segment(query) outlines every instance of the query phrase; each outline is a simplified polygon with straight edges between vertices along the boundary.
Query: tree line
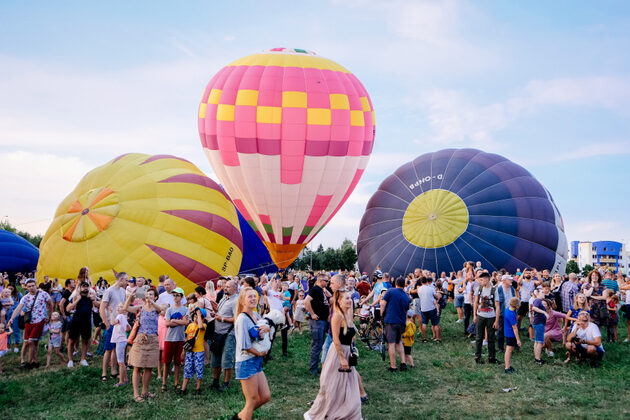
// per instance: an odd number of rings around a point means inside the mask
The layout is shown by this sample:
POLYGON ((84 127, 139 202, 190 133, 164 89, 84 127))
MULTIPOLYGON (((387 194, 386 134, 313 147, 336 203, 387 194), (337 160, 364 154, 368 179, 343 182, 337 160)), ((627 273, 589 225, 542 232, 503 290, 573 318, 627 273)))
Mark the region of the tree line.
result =
POLYGON ((350 270, 354 269, 357 259, 357 254, 354 245, 347 237, 342 243, 340 247, 336 249, 331 247, 325 249, 321 243, 315 251, 311 249, 306 248, 296 260, 291 264, 290 268, 297 270, 339 270, 350 270))

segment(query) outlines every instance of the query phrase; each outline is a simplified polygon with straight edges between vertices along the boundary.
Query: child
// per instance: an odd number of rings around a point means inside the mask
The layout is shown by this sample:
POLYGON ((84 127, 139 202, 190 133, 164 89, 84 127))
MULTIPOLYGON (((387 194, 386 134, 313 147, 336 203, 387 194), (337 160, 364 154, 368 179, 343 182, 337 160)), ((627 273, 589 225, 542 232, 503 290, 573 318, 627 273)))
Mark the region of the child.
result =
POLYGON ((5 323, 7 319, 9 319, 12 314, 12 308, 14 304, 13 299, 11 295, 11 290, 5 287, 0 294, 0 322, 5 323))
POLYGON ((609 314, 607 324, 607 342, 617 342, 618 340, 617 326, 619 321, 617 310, 618 310, 619 298, 612 289, 608 289, 605 291, 606 301, 606 305, 609 314))
POLYGON ((186 336, 187 340, 195 338, 193 349, 185 354, 184 378, 181 389, 176 392, 181 394, 185 393, 187 385, 194 373, 197 377, 197 384, 195 394, 201 394, 201 384, 204 373, 204 361, 205 357, 204 346, 204 339, 206 324, 204 321, 207 315, 206 310, 204 309, 195 308, 192 313, 192 322, 186 327, 186 336))
POLYGON ((131 328, 128 322, 126 311, 124 309, 124 303, 120 303, 117 308, 117 315, 113 324, 114 326, 110 340, 112 344, 115 344, 116 355, 120 373, 119 378, 119 382, 114 385, 116 387, 124 386, 128 383, 127 370, 125 364, 125 352, 127 345, 127 336, 126 332, 130 330, 131 328))
POLYGON ((506 347, 504 356, 505 368, 504 373, 514 373, 515 371, 511 364, 511 356, 515 347, 520 347, 521 343, 518 330, 517 320, 517 316, 516 312, 520 305, 520 298, 514 297, 509 300, 509 306, 504 313, 504 334, 506 347))
POLYGON ((404 358, 404 363, 406 363, 409 368, 414 368, 414 363, 413 358, 411 354, 411 350, 415 339, 416 326, 413 320, 414 312, 413 310, 408 310, 406 318, 406 327, 404 332, 402 335, 402 339, 404 350, 405 360, 404 358))
POLYGON ((292 317, 292 310, 291 301, 292 297, 289 288, 289 282, 282 282, 282 292, 281 296, 282 300, 282 305, 285 316, 285 320, 286 328, 290 327, 290 331, 294 330, 294 323, 292 317))
POLYGON ((534 339, 534 361, 539 365, 545 364, 545 361, 541 359, 542 349, 545 341, 544 336, 547 316, 548 316, 543 302, 544 296, 543 290, 536 290, 534 293, 535 298, 531 305, 533 315, 532 322, 533 329, 535 334, 534 339))
POLYGON ((8 332, 6 332, 4 323, 0 323, 0 374, 2 374, 2 358, 6 353, 8 350, 8 338, 13 332, 10 326, 9 325, 8 332))
POLYGON ((298 293, 298 300, 296 301, 295 310, 294 320, 300 334, 302 334, 302 330, 301 323, 306 321, 305 312, 306 314, 305 303, 305 293, 301 289, 298 293))
POLYGON ((49 368, 51 360, 53 350, 63 364, 68 363, 66 359, 62 354, 60 350, 61 344, 61 332, 62 324, 60 320, 60 314, 57 312, 53 312, 51 315, 51 321, 49 325, 49 330, 50 334, 48 346, 47 359, 46 368, 49 368))

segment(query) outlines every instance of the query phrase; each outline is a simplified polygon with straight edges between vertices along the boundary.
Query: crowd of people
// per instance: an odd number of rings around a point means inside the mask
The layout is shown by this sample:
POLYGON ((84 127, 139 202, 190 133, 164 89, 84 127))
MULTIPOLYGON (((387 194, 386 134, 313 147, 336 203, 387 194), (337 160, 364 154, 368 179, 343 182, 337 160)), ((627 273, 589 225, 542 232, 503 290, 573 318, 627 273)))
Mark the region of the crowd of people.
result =
POLYGON ((271 359, 271 348, 279 335, 282 356, 287 356, 289 335, 300 334, 308 321, 311 340, 309 373, 319 377, 320 390, 304 416, 308 419, 340 418, 361 419, 361 405, 369 400, 358 370, 358 351, 354 343, 359 331, 355 322, 381 323, 388 349, 390 373, 414 368, 411 352, 414 341, 442 343, 440 317, 449 300, 457 310, 457 324, 461 324, 462 342, 468 337, 475 345, 474 362, 483 365, 482 350, 487 346, 489 364, 503 364, 506 375, 514 371, 510 359, 525 338, 534 341, 533 363, 541 365, 558 350, 566 354, 565 363, 588 361, 597 367, 605 355, 601 331, 605 330, 607 342, 618 341, 617 327, 620 318, 625 318, 630 338, 630 278, 621 273, 615 274, 598 267, 582 278, 575 274, 563 275, 527 268, 512 273, 485 270, 480 263, 467 262, 461 271, 440 275, 418 268, 404 277, 392 278, 388 273, 328 272, 283 272, 260 276, 248 275, 211 280, 188 295, 165 274, 156 281, 119 272, 113 285, 102 279, 94 283, 86 266, 80 269, 76 279, 67 279, 64 283, 45 277, 38 285, 33 274, 0 279, 0 374, 4 355, 15 352, 24 369, 39 369, 38 351, 41 341, 46 341, 46 368, 51 366, 53 355, 68 369, 89 365, 90 351, 103 356, 101 381, 121 389, 129 384, 127 369, 132 369, 133 400, 139 403, 157 397, 149 389, 155 370, 162 392, 201 393, 205 373, 213 374, 208 388, 219 393, 229 389, 233 377, 240 382, 246 403, 233 419, 250 419, 256 409, 270 400, 271 394, 262 365, 271 359), (194 391, 188 391, 194 376, 194 391), (496 357, 502 351, 503 363, 496 357))

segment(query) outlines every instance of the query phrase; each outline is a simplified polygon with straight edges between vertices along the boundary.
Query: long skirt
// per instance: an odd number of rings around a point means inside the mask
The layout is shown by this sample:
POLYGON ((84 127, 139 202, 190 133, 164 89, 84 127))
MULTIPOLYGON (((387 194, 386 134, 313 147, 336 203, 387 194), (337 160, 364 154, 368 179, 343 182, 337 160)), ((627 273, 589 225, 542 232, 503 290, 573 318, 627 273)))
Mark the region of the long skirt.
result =
MULTIPOLYGON (((332 343, 327 355, 320 378, 320 390, 311 408, 304 415, 305 420, 318 420, 322 419, 331 420, 361 420, 361 405, 358 374, 354 367, 351 367, 351 372, 339 372, 338 370, 341 366, 338 354, 332 343)), ((342 351, 346 360, 350 355, 350 346, 342 345, 342 351)))

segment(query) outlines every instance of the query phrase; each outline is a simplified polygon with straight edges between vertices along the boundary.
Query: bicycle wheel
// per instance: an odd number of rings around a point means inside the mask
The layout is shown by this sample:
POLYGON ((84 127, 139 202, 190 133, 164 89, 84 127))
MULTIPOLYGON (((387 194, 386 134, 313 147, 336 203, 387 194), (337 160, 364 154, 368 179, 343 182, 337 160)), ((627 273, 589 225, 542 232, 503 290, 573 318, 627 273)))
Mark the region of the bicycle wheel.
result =
POLYGON ((376 351, 380 350, 382 339, 383 330, 381 325, 375 322, 370 328, 367 341, 368 347, 372 350, 376 351))
POLYGON ((388 350, 387 349, 387 344, 385 340, 384 333, 381 336, 381 343, 380 347, 382 360, 385 361, 385 358, 386 360, 388 350))

